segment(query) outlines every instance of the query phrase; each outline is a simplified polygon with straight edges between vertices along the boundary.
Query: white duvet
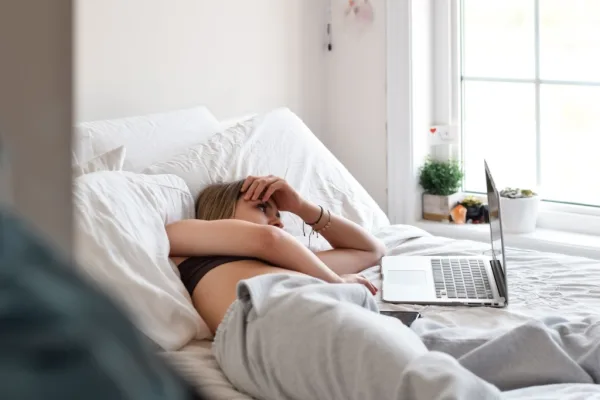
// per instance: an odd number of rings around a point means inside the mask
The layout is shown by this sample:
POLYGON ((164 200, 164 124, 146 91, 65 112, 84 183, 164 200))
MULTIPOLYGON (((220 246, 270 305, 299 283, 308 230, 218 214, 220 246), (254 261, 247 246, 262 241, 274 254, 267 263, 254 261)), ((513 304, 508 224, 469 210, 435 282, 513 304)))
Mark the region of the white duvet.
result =
MULTIPOLYGON (((419 310, 423 316, 451 326, 493 328, 514 326, 528 320, 556 314, 572 319, 598 313, 600 309, 600 264, 596 261, 566 256, 508 249, 507 254, 509 289, 511 298, 509 307, 505 309, 395 305, 379 302, 382 309, 419 310)), ((211 352, 211 341, 193 341, 180 351, 163 353, 165 357, 195 385, 212 399, 250 399, 234 389, 220 371, 211 352)), ((477 255, 489 249, 485 244, 467 241, 459 241, 431 236, 420 229, 398 225, 385 228, 376 235, 385 242, 391 254, 416 255, 477 255)), ((595 395, 600 398, 600 388, 583 385, 560 385, 535 388, 506 394, 506 398, 533 399, 588 399, 595 395)), ((380 287, 379 266, 367 270, 365 274, 380 287)))

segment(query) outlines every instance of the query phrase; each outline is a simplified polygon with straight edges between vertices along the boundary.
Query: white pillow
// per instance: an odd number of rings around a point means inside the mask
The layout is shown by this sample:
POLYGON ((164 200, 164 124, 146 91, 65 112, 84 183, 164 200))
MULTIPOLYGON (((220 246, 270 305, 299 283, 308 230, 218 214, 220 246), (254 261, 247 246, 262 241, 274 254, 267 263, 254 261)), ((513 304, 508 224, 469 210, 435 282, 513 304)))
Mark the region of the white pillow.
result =
POLYGON ((230 118, 225 119, 220 121, 221 129, 221 131, 223 131, 233 127, 238 124, 243 123, 257 116, 259 114, 253 113, 255 114, 249 114, 242 116, 230 118))
POLYGON ((73 165, 73 174, 74 178, 88 173, 104 171, 122 171, 126 153, 124 145, 114 149, 99 156, 93 158, 82 165, 73 165))
MULTIPOLYGON (((366 191, 346 169, 295 114, 286 108, 275 110, 265 115, 238 124, 221 133, 216 134, 205 143, 195 146, 166 162, 154 164, 145 171, 152 174, 162 174, 166 173, 178 175, 186 181, 194 198, 210 183, 231 181, 244 178, 249 175, 266 175, 271 174, 283 177, 305 198, 328 208, 334 213, 342 215, 368 229, 374 231, 390 224, 388 218, 366 191)), ((284 214, 284 222, 287 231, 298 237, 302 236, 302 224, 299 219, 284 214)))
POLYGON ((76 260, 84 274, 122 305, 130 317, 145 334, 165 350, 177 350, 194 338, 200 339, 210 337, 210 332, 194 308, 189 295, 181 281, 176 267, 168 258, 170 247, 164 226, 174 221, 193 217, 194 203, 185 183, 178 177, 170 175, 149 176, 127 172, 100 172, 82 176, 74 182, 75 235, 75 248, 76 260))
POLYGON ((214 115, 205 107, 193 108, 164 113, 109 120, 79 123, 75 128, 74 153, 73 151, 74 164, 81 164, 118 146, 124 145, 127 149, 127 154, 124 167, 125 170, 137 172, 156 162, 167 160, 171 157, 183 151, 191 145, 202 142, 217 132, 221 130, 221 125, 214 115))

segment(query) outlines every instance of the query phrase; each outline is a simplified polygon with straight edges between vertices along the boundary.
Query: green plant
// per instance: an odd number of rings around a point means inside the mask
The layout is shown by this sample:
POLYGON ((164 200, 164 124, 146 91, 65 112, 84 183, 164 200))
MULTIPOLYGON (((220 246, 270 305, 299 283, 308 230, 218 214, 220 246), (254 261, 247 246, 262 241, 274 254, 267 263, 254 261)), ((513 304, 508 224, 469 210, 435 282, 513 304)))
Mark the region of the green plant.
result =
POLYGON ((528 189, 510 188, 505 188, 500 192, 500 196, 503 197, 514 199, 523 198, 527 198, 537 196, 537 195, 538 194, 533 191, 528 189))
POLYGON ((458 192, 463 177, 463 173, 458 162, 454 160, 443 161, 428 159, 420 170, 419 183, 426 193, 433 195, 447 196, 458 192))
POLYGON ((461 204, 465 207, 478 207, 482 205, 483 204, 482 201, 477 198, 473 196, 467 196, 466 198, 462 200, 461 204))

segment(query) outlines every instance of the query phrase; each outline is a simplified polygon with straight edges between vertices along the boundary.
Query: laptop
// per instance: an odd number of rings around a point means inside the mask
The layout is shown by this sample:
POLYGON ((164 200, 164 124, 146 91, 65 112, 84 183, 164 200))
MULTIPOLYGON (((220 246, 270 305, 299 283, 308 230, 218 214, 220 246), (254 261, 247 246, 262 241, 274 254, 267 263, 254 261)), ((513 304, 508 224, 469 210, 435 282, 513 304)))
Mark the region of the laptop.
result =
POLYGON ((382 259, 382 298, 384 302, 397 303, 435 305, 457 305, 503 307, 508 306, 508 291, 504 245, 499 195, 487 163, 484 161, 490 222, 489 224, 492 252, 491 256, 437 256, 433 257, 413 256, 387 256, 382 259))

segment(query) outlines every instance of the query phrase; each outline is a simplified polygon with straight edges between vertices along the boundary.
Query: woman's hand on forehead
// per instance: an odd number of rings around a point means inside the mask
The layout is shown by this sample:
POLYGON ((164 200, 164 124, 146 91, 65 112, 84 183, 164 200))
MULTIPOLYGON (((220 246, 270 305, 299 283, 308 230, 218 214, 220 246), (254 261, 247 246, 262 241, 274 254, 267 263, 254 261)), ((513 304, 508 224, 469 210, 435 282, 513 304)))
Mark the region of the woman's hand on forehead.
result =
POLYGON ((259 177, 251 176, 247 177, 242 186, 241 191, 244 195, 244 199, 248 201, 255 201, 259 200, 265 202, 272 201, 277 208, 282 211, 287 211, 295 213, 299 211, 304 201, 301 197, 284 179, 270 175, 268 176, 259 177))

